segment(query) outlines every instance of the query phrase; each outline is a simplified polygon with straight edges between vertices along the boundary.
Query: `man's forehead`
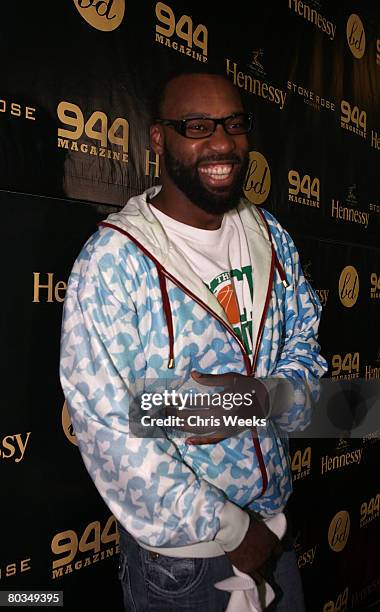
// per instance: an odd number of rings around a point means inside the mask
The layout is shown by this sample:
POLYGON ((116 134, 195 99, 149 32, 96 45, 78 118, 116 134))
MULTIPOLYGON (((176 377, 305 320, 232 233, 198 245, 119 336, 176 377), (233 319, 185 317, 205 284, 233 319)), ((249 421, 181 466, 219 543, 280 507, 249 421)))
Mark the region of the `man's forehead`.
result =
POLYGON ((235 106, 237 111, 241 106, 241 99, 239 93, 229 80, 221 75, 207 74, 187 74, 180 75, 170 81, 166 86, 162 100, 162 110, 165 114, 176 111, 182 114, 197 112, 206 112, 214 107, 222 105, 226 106, 231 105, 235 106))

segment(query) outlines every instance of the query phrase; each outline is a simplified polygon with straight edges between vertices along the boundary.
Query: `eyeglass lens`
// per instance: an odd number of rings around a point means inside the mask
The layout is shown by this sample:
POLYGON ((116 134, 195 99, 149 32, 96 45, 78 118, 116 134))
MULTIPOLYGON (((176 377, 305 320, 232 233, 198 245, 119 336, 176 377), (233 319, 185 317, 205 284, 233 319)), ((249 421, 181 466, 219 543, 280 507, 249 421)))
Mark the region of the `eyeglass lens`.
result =
MULTIPOLYGON (((215 120, 206 118, 195 118, 186 120, 185 125, 185 133, 187 137, 196 138, 202 138, 210 135, 215 131, 216 125, 215 120)), ((251 123, 249 115, 245 114, 241 114, 233 117, 229 117, 224 120, 223 123, 225 129, 229 134, 236 135, 247 133, 249 131, 251 123)))

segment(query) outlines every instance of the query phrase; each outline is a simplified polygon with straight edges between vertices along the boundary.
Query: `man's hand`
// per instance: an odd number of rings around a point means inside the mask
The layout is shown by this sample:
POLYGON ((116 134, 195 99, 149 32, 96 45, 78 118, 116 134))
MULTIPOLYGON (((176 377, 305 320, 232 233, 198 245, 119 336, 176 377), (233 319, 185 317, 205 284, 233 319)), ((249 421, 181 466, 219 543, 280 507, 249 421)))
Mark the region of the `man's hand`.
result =
POLYGON ((262 578, 262 572, 266 563, 272 558, 278 558, 283 550, 279 539, 266 525, 263 521, 251 517, 249 528, 242 542, 234 551, 225 552, 230 561, 236 568, 252 577, 259 583, 262 578))
MULTIPOLYGON (((256 401, 254 409, 252 409, 251 416, 264 417, 268 414, 268 394, 265 385, 256 378, 238 373, 227 373, 218 375, 208 374, 203 374, 194 370, 191 375, 196 382, 203 385, 217 387, 222 387, 221 394, 228 393, 237 393, 241 394, 254 392, 256 401)), ((224 433, 213 433, 209 435, 193 436, 186 439, 186 443, 194 445, 215 444, 229 436, 224 433)))

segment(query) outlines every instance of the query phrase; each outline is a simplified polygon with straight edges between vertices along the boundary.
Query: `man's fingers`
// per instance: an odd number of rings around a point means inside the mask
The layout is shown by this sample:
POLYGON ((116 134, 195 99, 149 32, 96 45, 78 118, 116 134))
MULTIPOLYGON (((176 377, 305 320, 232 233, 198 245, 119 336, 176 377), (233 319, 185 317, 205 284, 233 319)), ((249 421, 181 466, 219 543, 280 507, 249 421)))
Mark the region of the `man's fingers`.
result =
POLYGON ((225 434, 219 433, 221 434, 212 434, 208 436, 196 437, 198 436, 191 437, 186 439, 186 444, 197 445, 214 444, 219 442, 227 438, 228 436, 224 433, 225 434))
POLYGON ((210 386, 216 386, 214 387, 223 386, 229 386, 233 384, 236 374, 230 373, 216 375, 212 374, 203 374, 196 371, 192 371, 191 375, 194 380, 200 384, 210 386))

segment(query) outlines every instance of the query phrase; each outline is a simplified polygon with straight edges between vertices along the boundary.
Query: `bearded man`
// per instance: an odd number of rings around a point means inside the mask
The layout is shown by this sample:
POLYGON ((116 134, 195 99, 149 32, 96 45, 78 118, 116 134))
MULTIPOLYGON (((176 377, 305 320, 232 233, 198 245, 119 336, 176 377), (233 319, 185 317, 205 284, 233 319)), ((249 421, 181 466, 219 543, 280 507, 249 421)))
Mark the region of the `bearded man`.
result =
POLYGON ((213 586, 234 573, 234 567, 260 581, 270 567, 277 596, 270 609, 295 612, 304 610, 302 588, 295 555, 289 538, 280 542, 264 520, 283 512, 292 490, 287 433, 305 428, 310 422, 311 406, 326 366, 317 339, 321 307, 316 295, 304 277, 293 240, 269 212, 251 205, 243 196, 242 188, 249 158, 248 135, 253 125, 253 115, 245 110, 238 90, 223 74, 194 72, 173 75, 161 90, 150 131, 152 149, 160 158, 160 184, 131 199, 120 212, 111 214, 84 246, 71 273, 65 304, 62 340, 61 379, 82 457, 92 479, 119 524, 121 550, 119 572, 126 610, 171 611, 197 609, 206 612, 227 610, 230 594, 213 586), (240 400, 235 412, 264 417, 258 425, 231 432, 215 427, 217 410, 212 409, 213 425, 180 431, 165 427, 161 437, 138 436, 131 433, 131 407, 136 385, 143 390, 168 379, 197 385, 207 391, 215 387, 222 393, 244 391, 239 397, 255 396, 254 404, 240 400), (297 391, 283 396, 281 405, 267 401, 274 380, 297 391))

